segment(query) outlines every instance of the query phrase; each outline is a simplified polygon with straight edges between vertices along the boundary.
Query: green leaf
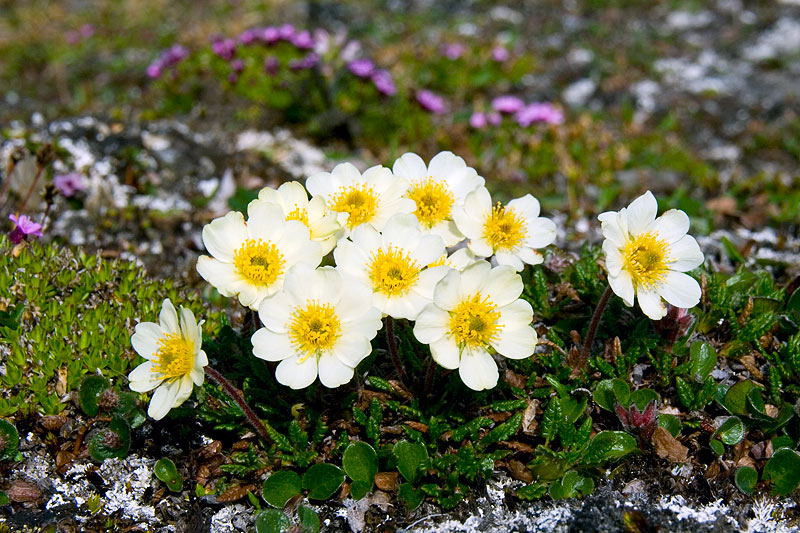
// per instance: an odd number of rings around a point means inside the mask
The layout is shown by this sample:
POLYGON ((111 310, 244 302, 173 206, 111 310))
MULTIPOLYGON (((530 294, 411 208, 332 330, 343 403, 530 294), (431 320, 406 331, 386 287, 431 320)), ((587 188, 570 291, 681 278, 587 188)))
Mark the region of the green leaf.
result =
POLYGON ((796 489, 800 483, 800 456, 792 450, 785 448, 776 451, 772 457, 767 462, 762 473, 764 480, 770 480, 773 482, 774 492, 782 496, 787 495, 796 489))
POLYGON ((721 243, 726 254, 733 262, 741 264, 744 263, 745 259, 733 244, 727 237, 723 236, 721 238, 721 243))
POLYGON ((713 347, 708 342, 695 341, 690 348, 690 375, 698 382, 703 382, 706 378, 716 366, 717 355, 713 347))
POLYGON ((747 466, 739 467, 735 474, 735 483, 739 490, 746 494, 751 494, 753 491, 758 481, 758 473, 754 468, 747 466))
POLYGON ((110 386, 109 381, 103 376, 93 374, 87 376, 82 382, 78 393, 78 397, 81 408, 88 416, 92 417, 97 416, 99 411, 98 400, 99 396, 110 386))
POLYGON ((785 448, 794 449, 796 444, 793 438, 785 435, 783 436, 779 436, 772 439, 771 442, 773 446, 773 450, 777 450, 781 448, 785 448))
POLYGON ((658 414, 658 425, 663 428, 667 430, 673 437, 677 437, 681 430, 681 422, 679 418, 673 415, 667 414, 658 414))
POLYGON ((247 216, 247 207, 250 202, 258 198, 258 192, 260 191, 246 189, 238 186, 235 192, 228 200, 228 204, 231 209, 235 211, 238 211, 247 216))
POLYGON ((343 483, 345 479, 344 472, 338 467, 334 465, 326 463, 319 463, 312 466, 307 470, 302 479, 302 487, 309 491, 308 497, 312 499, 321 500, 329 499, 343 483))
POLYGON ((415 484, 421 476, 423 470, 427 468, 429 459, 427 449, 421 444, 403 440, 396 443, 392 452, 397 462, 397 468, 401 475, 408 481, 415 484))
POLYGON ((594 436, 590 442, 583 457, 583 462, 587 464, 601 464, 607 461, 622 457, 638 449, 636 439, 629 434, 621 431, 601 431, 594 436))
POLYGON ((746 403, 746 399, 749 392, 755 388, 760 388, 760 386, 750 380, 743 380, 730 387, 724 398, 723 404, 726 409, 733 414, 742 415, 747 414, 746 403))
POLYGON ((731 416, 725 420, 715 433, 719 437, 722 442, 728 445, 733 445, 737 444, 743 440, 745 432, 744 424, 740 418, 736 416, 731 416))
POLYGON ((644 411, 651 402, 656 402, 656 409, 659 403, 660 398, 657 392, 648 388, 642 388, 631 393, 630 398, 630 403, 636 406, 639 411, 644 411))
POLYGON ((10 502, 9 498, 5 492, 1 491, 0 492, 0 506, 8 505, 10 502))
POLYGON ((314 510, 304 505, 299 505, 297 510, 301 531, 303 533, 319 533, 321 525, 320 519, 314 510))
POLYGON ((386 380, 382 378, 374 376, 370 376, 366 380, 368 384, 378 390, 385 392, 391 393, 395 391, 394 386, 386 380))
POLYGON ((0 326, 14 330, 16 330, 19 326, 21 317, 26 306, 20 304, 9 307, 6 311, 0 311, 0 326))
POLYGON ((291 522, 288 516, 281 511, 276 509, 265 509, 256 514, 255 521, 255 527, 256 533, 286 533, 291 527, 291 522))
POLYGON ((517 490, 516 494, 520 499, 527 500, 536 500, 542 498, 547 492, 547 486, 535 482, 528 485, 524 486, 517 490))
POLYGON ((0 450, 0 461, 7 459, 12 460, 15 458, 18 452, 19 440, 18 432, 15 426, 9 422, 3 419, 0 419, 0 440, 3 444, 3 446, 0 450))
POLYGON ((302 482, 300 477, 296 472, 289 470, 281 470, 276 472, 266 479, 263 485, 262 492, 262 496, 266 502, 275 507, 282 509, 289 500, 295 496, 301 493, 302 482))
POLYGON ((414 510, 421 504, 424 498, 424 493, 420 490, 415 489, 411 483, 401 483, 398 489, 398 496, 399 498, 409 510, 414 510))
POLYGON ((127 422, 121 418, 115 415, 112 419, 107 430, 98 431, 93 437, 90 442, 88 448, 90 455, 94 460, 99 461, 112 458, 124 458, 127 454, 129 450, 131 441, 130 428, 127 422))
POLYGON ((690 409, 694 408, 695 398, 695 393, 691 386, 681 377, 676 377, 676 387, 678 398, 684 406, 690 409))
POLYGON ((725 453, 725 449, 724 444, 720 440, 716 439, 712 439, 708 442, 712 450, 716 455, 720 456, 725 453))
POLYGON ((177 470, 175 463, 170 458, 161 458, 154 464, 154 472, 157 478, 166 484, 171 491, 176 492, 182 491, 183 481, 177 470))
POLYGON ((479 441, 478 445, 480 448, 484 448, 494 443, 506 440, 515 434, 522 423, 523 413, 519 412, 514 415, 505 422, 492 429, 479 441))
POLYGON ((372 489, 373 481, 378 469, 377 455, 373 447, 364 442, 354 442, 345 449, 342 460, 342 465, 345 472, 354 482, 351 486, 351 495, 357 500, 362 498, 372 489))
POLYGON ((613 412, 617 402, 627 408, 630 404, 630 387, 626 382, 618 378, 601 380, 595 388, 593 395, 594 401, 603 409, 613 412))

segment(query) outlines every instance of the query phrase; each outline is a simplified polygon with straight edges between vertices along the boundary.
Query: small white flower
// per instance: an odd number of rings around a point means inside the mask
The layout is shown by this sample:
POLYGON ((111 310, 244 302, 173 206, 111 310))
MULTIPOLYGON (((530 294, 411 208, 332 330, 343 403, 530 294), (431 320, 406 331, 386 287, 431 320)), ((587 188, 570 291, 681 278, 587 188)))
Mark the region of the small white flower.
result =
POLYGON ((490 194, 485 187, 480 187, 467 196, 463 207, 454 208, 454 219, 460 231, 469 239, 468 246, 477 257, 489 257, 494 255, 497 264, 511 266, 518 272, 524 268, 524 263, 535 265, 543 262, 543 256, 535 250, 554 243, 556 236, 556 227, 552 220, 539 216, 540 210, 539 202, 531 194, 512 200, 506 207, 499 203, 493 206, 490 194))
POLYGON ((298 220, 286 220, 282 208, 278 205, 262 202, 249 209, 249 218, 246 224, 242 213, 232 212, 207 224, 203 229, 202 235, 204 244, 213 257, 205 256, 198 258, 197 269, 201 276, 227 297, 237 296, 242 305, 257 310, 261 301, 281 288, 286 271, 295 263, 306 262, 315 268, 321 261, 322 255, 319 243, 311 241, 308 227, 298 220))
POLYGON ((159 317, 159 323, 141 322, 136 325, 134 333, 131 338, 131 343, 136 352, 147 360, 136 368, 129 374, 130 388, 137 392, 147 392, 155 389, 148 408, 148 415, 157 420, 162 419, 170 409, 179 406, 191 395, 194 385, 201 386, 204 381, 204 368, 208 363, 206 355, 202 348, 202 331, 191 310, 183 307, 180 308, 180 319, 170 299, 164 299, 159 317))
POLYGON ((339 237, 342 232, 342 228, 335 213, 328 210, 323 199, 318 197, 309 201, 307 192, 299 182, 287 182, 275 189, 266 186, 259 193, 258 199, 248 204, 248 217, 256 205, 263 202, 280 205, 283 210, 286 220, 298 220, 309 228, 311 241, 320 242, 322 254, 326 255, 334 248, 339 237))
POLYGON ((414 320, 425 305, 432 301, 435 286, 448 271, 448 266, 425 267, 444 255, 445 247, 441 237, 437 235, 424 235, 415 216, 410 214, 398 214, 389 219, 381 233, 368 225, 361 225, 353 231, 349 240, 341 240, 334 252, 337 269, 370 288, 373 294, 373 304, 383 313, 392 317, 414 320))
POLYGON ((609 276, 609 283, 614 292, 621 297, 627 306, 633 306, 635 295, 643 312, 653 320, 659 320, 665 316, 667 311, 662 299, 679 308, 691 308, 698 304, 701 296, 701 289, 697 281, 685 273, 701 265, 704 260, 704 256, 695 239, 687 234, 690 223, 688 216, 683 211, 672 209, 657 217, 657 201, 649 191, 618 212, 606 212, 599 215, 605 240, 603 244, 609 276))
POLYGON ((350 381, 358 364, 371 353, 371 341, 381 327, 381 312, 371 304, 371 294, 368 288, 353 280, 344 278, 334 267, 322 267, 315 269, 307 264, 298 264, 287 272, 283 290, 264 300, 258 314, 264 326, 252 336, 253 355, 268 361, 281 361, 276 370, 276 380, 294 389, 306 388, 318 377, 323 385, 330 388, 337 387, 350 381))
POLYGON ((391 216, 398 213, 411 213, 414 209, 414 201, 402 197, 408 186, 407 180, 395 178, 390 169, 380 166, 375 166, 368 169, 362 175, 355 166, 349 163, 336 165, 331 173, 321 172, 308 177, 306 184, 308 191, 315 197, 322 197, 330 210, 339 213, 339 221, 345 228, 345 238, 357 227, 363 224, 368 224, 380 231, 391 216))
POLYGON ((441 266, 446 266, 452 269, 462 271, 472 264, 482 259, 478 258, 465 246, 456 249, 449 254, 444 254, 438 259, 427 266, 430 268, 441 266))
POLYGON ((494 387, 497 383, 499 374, 497 366, 489 351, 492 347, 499 354, 512 359, 523 359, 533 354, 538 337, 531 325, 533 314, 530 304, 519 298, 523 288, 522 278, 510 266, 498 266, 493 269, 487 261, 478 261, 461 272, 451 269, 436 287, 433 302, 425 307, 415 322, 414 334, 419 341, 430 345, 431 353, 435 361, 446 369, 458 369, 462 381, 475 391, 494 387))
POLYGON ((450 152, 442 152, 433 157, 428 167, 416 153, 406 153, 394 162, 393 169, 394 176, 407 180, 410 185, 405 196, 415 202, 417 208, 414 212, 425 232, 439 235, 444 239, 446 247, 453 246, 464 238, 454 222, 452 216, 454 207, 462 205, 467 195, 485 183, 473 168, 467 166, 464 160, 450 152))

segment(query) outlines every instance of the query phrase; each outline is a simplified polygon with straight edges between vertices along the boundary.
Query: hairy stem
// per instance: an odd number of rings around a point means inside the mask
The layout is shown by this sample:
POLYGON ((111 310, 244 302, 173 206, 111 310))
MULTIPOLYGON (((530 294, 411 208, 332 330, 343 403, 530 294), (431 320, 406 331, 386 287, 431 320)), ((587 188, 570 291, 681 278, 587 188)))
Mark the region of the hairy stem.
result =
POLYGON ((584 341, 581 353, 581 360, 586 361, 590 354, 592 344, 598 327, 604 311, 608 303, 613 292, 609 284, 602 295, 596 307, 584 341))
POLYGON ((204 370, 206 374, 212 380, 221 386, 231 399, 235 401, 258 434, 266 441, 270 442, 271 440, 262 421, 257 416, 250 406, 246 402, 244 398, 241 394, 221 373, 207 365, 204 370))
POLYGON ((26 195, 23 200, 21 205, 17 212, 21 214, 23 213, 26 206, 35 189, 39 179, 46 165, 39 165, 35 176, 28 190, 26 195))
POLYGON ((392 361, 398 373, 399 378, 403 382, 405 382, 405 372, 399 356, 396 337, 394 331, 394 321, 392 317, 388 316, 387 315, 385 323, 385 330, 388 348, 392 361))

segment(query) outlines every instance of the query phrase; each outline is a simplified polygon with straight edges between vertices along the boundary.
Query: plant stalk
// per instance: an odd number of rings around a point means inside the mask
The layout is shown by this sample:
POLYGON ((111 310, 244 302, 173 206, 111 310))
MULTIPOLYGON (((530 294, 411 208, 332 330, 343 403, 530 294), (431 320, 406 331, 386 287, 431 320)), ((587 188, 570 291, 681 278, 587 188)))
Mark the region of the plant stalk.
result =
POLYGON ((581 360, 587 361, 591 351, 591 346, 594 340, 595 335, 604 311, 609 301, 613 291, 609 285, 605 290, 600 299, 596 307, 585 338, 581 352, 581 360))
POLYGON ((37 171, 37 172, 24 198, 20 207, 17 211, 19 214, 23 213, 26 206, 35 189, 39 179, 46 165, 39 165, 37 171))
POLYGON ((240 392, 219 372, 210 366, 206 366, 204 370, 208 377, 222 387, 231 399, 235 401, 245 415, 252 426, 265 441, 272 442, 263 423, 257 416, 250 406, 246 402, 240 392))
POLYGON ((385 330, 388 348, 392 361, 397 371, 401 382, 405 382, 405 372, 401 361, 399 355, 394 329, 394 321, 392 317, 388 316, 387 315, 385 323, 385 330))

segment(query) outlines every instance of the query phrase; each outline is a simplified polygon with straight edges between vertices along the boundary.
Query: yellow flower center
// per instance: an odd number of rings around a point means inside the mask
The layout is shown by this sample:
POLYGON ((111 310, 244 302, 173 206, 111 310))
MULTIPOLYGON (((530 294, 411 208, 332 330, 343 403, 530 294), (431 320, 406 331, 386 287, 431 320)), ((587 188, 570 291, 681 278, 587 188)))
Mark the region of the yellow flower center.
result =
POLYGON ((260 239, 256 240, 248 239, 242 245, 234 254, 234 264, 239 274, 256 285, 271 286, 283 272, 285 263, 282 255, 276 246, 269 242, 264 242, 260 239))
POLYGON ((496 323, 500 317, 500 313, 488 297, 482 297, 480 293, 477 293, 470 298, 463 300, 450 315, 449 328, 451 334, 461 349, 465 346, 474 347, 484 347, 494 340, 502 326, 496 323))
POLYGON ((391 247, 387 250, 381 249, 372 254, 368 266, 369 278, 373 288, 389 296, 405 293, 412 284, 416 283, 421 266, 411 258, 409 254, 398 248, 391 247))
POLYGON ((302 362, 312 355, 318 356, 323 351, 331 349, 341 334, 341 323, 333 308, 328 304, 321 304, 316 301, 308 300, 304 308, 297 308, 288 327, 291 342, 304 354, 297 362, 302 362))
POLYGON ((439 266, 443 266, 447 264, 448 257, 447 253, 444 253, 441 257, 436 260, 428 265, 427 264, 427 268, 434 268, 439 266))
POLYGON ((621 251, 623 262, 623 268, 631 275, 634 285, 648 288, 663 281, 667 272, 668 254, 668 244, 653 233, 643 233, 628 241, 621 251))
POLYGON ((303 209, 298 206, 293 211, 286 215, 285 220, 287 221, 292 220, 296 220, 301 222, 308 227, 309 224, 307 210, 303 209))
POLYGON ((512 250, 522 243, 526 235, 527 227, 525 220, 512 209, 507 208, 499 203, 493 207, 491 214, 486 221, 484 225, 484 237, 487 241, 494 251, 505 251, 512 250))
POLYGON ((194 360, 194 346, 186 340, 178 333, 166 333, 158 340, 159 348, 152 360, 152 371, 161 375, 163 379, 174 380, 184 376, 190 372, 193 366, 194 360))
POLYGON ((378 203, 378 199, 371 186, 363 184, 346 187, 342 187, 331 199, 331 209, 335 211, 348 213, 349 217, 347 221, 348 228, 352 229, 361 224, 369 221, 374 217, 378 203))
POLYGON ((454 198, 452 194, 445 183, 434 181, 430 176, 426 179, 414 182, 410 187, 407 197, 415 201, 416 205, 416 209, 415 214, 421 224, 429 228, 442 221, 450 218, 454 198))

